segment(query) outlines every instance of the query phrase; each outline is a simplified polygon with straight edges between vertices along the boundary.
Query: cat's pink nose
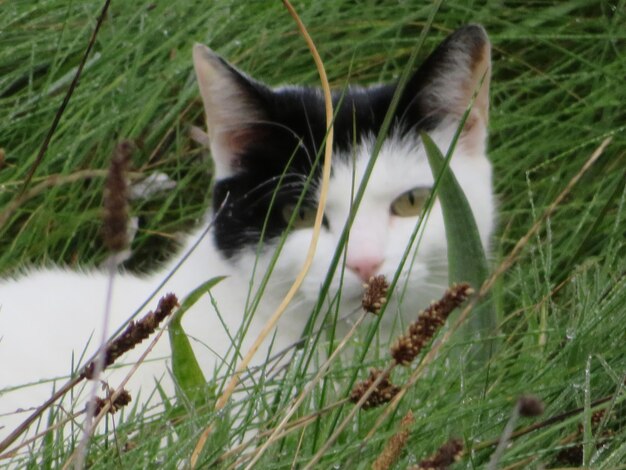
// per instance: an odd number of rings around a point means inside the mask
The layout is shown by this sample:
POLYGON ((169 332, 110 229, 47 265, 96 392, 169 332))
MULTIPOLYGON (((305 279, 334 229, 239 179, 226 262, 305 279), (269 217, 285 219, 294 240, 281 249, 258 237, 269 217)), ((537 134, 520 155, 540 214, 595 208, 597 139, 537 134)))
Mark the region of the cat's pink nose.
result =
POLYGON ((360 259, 352 260, 348 259, 346 262, 346 267, 355 273, 362 281, 367 282, 371 277, 376 275, 380 268, 383 263, 383 259, 379 258, 358 258, 360 259))

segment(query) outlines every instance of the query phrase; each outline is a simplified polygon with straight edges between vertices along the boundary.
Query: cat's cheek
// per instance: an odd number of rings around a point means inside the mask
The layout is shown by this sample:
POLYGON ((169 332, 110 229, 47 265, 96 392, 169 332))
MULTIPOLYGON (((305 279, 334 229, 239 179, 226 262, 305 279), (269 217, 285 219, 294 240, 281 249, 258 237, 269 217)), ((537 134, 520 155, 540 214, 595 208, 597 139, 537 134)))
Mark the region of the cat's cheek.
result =
POLYGON ((389 230, 389 238, 386 250, 386 260, 381 272, 391 280, 402 263, 403 265, 400 281, 405 282, 410 272, 410 287, 414 287, 414 284, 426 278, 428 274, 427 264, 424 260, 430 256, 433 243, 437 243, 435 239, 443 237, 445 242, 445 235, 430 231, 426 231, 422 236, 418 233, 404 262, 403 258, 408 247, 419 220, 417 217, 404 218, 398 217, 391 217, 390 222, 393 226, 393 230, 389 230), (416 253, 416 246, 419 242, 416 253))
MULTIPOLYGON (((314 258, 300 290, 300 294, 308 304, 312 305, 317 302, 320 294, 321 288, 325 281, 330 268, 338 242, 338 240, 332 233, 322 230, 319 237, 314 258)), ((281 264, 280 269, 289 272, 294 280, 304 264, 310 241, 312 231, 303 230, 298 234, 293 234, 285 245, 281 255, 289 265, 281 264)), ((362 293, 362 284, 356 275, 347 269, 343 269, 341 260, 335 271, 330 287, 329 298, 333 299, 341 289, 341 295, 350 305, 355 304, 355 299, 360 300, 362 293)))
POLYGON ((286 235, 286 239, 278 259, 278 263, 279 267, 295 277, 302 268, 307 256, 313 232, 311 229, 300 229, 293 230, 286 235))

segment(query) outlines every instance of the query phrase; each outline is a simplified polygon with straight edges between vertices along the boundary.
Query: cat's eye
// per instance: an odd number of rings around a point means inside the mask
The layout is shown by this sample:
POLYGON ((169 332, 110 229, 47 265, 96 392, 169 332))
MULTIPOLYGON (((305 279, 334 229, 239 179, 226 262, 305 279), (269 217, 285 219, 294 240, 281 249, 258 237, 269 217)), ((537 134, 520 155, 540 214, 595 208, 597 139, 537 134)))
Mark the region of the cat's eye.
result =
POLYGON ((313 227, 315 220, 317 208, 301 204, 298 209, 296 204, 289 204, 283 207, 282 215, 286 223, 290 221, 295 212, 295 217, 291 227, 294 229, 300 229, 313 227))
POLYGON ((390 209, 393 214, 400 217, 411 217, 420 215, 423 210, 430 193, 432 189, 425 187, 417 187, 403 193, 392 202, 390 209))

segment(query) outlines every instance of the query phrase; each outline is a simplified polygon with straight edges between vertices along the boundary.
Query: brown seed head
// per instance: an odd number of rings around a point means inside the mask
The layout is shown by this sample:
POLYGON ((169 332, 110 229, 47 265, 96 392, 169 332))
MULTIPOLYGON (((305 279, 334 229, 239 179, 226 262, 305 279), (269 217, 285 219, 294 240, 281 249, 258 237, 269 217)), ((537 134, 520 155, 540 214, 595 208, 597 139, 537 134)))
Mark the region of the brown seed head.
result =
POLYGON ((396 342, 391 348, 391 355, 398 364, 408 366, 417 356, 428 342, 430 342, 440 327, 444 324, 451 312, 466 300, 473 292, 470 286, 465 283, 452 285, 440 300, 431 304, 428 308, 421 312, 417 319, 410 325, 406 334, 400 336, 396 342))
POLYGON ((126 177, 128 167, 133 148, 132 144, 128 141, 122 141, 116 147, 112 156, 105 184, 103 203, 104 208, 103 221, 103 239, 106 247, 113 252, 118 252, 124 250, 128 243, 127 234, 128 212, 128 187, 126 177))
MULTIPOLYGON (((172 292, 161 298, 156 310, 147 314, 140 320, 136 322, 131 322, 121 334, 107 345, 104 352, 105 358, 103 366, 103 370, 112 364, 122 355, 133 348, 151 335, 165 318, 171 314, 173 310, 178 304, 177 298, 172 292)), ((87 364, 81 375, 88 379, 92 379, 96 368, 96 361, 95 360, 87 364)))
POLYGON ((375 314, 379 313, 382 306, 387 301, 388 283, 384 275, 379 275, 370 278, 368 282, 364 286, 365 289, 362 300, 362 306, 365 311, 375 314))
POLYGON ((520 416, 529 417, 533 417, 540 416, 544 411, 544 405, 542 401, 537 397, 533 395, 523 395, 518 400, 518 408, 520 416))
POLYGON ((437 452, 430 457, 421 461, 417 466, 413 466, 411 470, 421 470, 432 469, 443 470, 448 469, 451 465, 460 460, 460 459, 463 454, 463 441, 459 439, 451 439, 438 449, 437 452))
MULTIPOLYGON (((395 395, 400 391, 400 388, 393 385, 388 376, 385 376, 364 402, 362 406, 363 409, 368 409, 377 407, 392 400, 395 395)), ((382 371, 378 369, 371 369, 369 377, 365 380, 356 384, 351 393, 350 401, 357 404, 360 400, 373 383, 378 379, 382 371)))
POLYGON ((372 465, 372 470, 386 470, 392 468, 394 464, 398 459, 407 442, 409 435, 409 428, 414 421, 413 413, 410 410, 401 420, 398 432, 391 437, 387 442, 383 450, 372 465))
POLYGON ((111 403, 111 398, 114 394, 114 390, 109 389, 106 398, 95 397, 94 401, 95 403, 95 408, 94 415, 98 415, 107 404, 110 403, 110 406, 107 413, 113 414, 130 403, 132 399, 130 394, 126 389, 122 389, 117 397, 111 403))

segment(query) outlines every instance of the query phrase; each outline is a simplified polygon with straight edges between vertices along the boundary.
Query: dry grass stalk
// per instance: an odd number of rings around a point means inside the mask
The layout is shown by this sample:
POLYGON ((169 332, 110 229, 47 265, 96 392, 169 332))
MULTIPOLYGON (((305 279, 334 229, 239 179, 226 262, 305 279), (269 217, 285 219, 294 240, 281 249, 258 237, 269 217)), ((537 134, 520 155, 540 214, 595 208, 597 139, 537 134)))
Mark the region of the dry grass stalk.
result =
MULTIPOLYGON (((334 119, 332 96, 324 65, 311 37, 289 0, 283 0, 284 5, 294 19, 310 50, 320 77, 324 99, 327 134, 325 144, 319 200, 313 229, 313 233, 304 264, 286 295, 281 303, 265 325, 252 346, 243 358, 215 405, 215 410, 221 410, 227 403, 238 384, 242 372, 246 370, 250 362, 262 343, 273 330, 275 326, 300 287, 313 261, 322 225, 328 192, 331 170, 334 135, 333 119, 334 119)), ((212 422, 205 429, 201 434, 192 453, 190 461, 190 468, 195 469, 200 455, 212 430, 212 422)))
POLYGON ((391 354, 397 364, 406 365, 410 364, 417 356, 426 344, 430 342, 438 330, 446 321, 451 312, 463 303, 473 292, 470 286, 465 283, 452 285, 445 293, 441 300, 434 302, 421 313, 416 321, 410 325, 407 333, 399 337, 395 344, 391 348, 391 354))
POLYGON ((103 223, 103 239, 106 247, 112 252, 119 252, 124 250, 128 244, 127 228, 128 220, 128 195, 127 172, 133 148, 132 144, 128 141, 122 141, 116 147, 112 156, 105 184, 103 206, 104 206, 103 223))
POLYGON ((379 313, 382 306, 386 302, 388 289, 389 285, 384 275, 378 275, 369 279, 368 283, 364 284, 364 289, 365 289, 362 300, 362 306, 365 311, 375 314, 379 313))
POLYGON ((429 469, 446 470, 453 464, 459 461, 463 453, 464 446, 462 439, 451 439, 438 449, 437 452, 430 457, 419 462, 417 466, 411 467, 411 470, 425 470, 429 469))
MULTIPOLYGON (((104 350, 104 362, 102 370, 114 363, 118 358, 139 344, 153 333, 164 319, 171 314, 173 310, 178 304, 178 300, 175 294, 169 293, 160 299, 159 303, 155 311, 151 311, 140 320, 136 322, 132 321, 121 335, 109 343, 104 350)), ((81 377, 92 379, 96 369, 96 358, 88 363, 81 374, 81 377)))
MULTIPOLYGON (((374 408, 391 401, 401 388, 393 385, 390 380, 387 372, 382 379, 374 389, 363 404, 361 408, 366 409, 374 408)), ((366 392, 378 379, 380 375, 385 373, 378 369, 371 369, 368 379, 358 383, 353 389, 350 396, 350 401, 354 403, 358 403, 366 392)))
POLYGON ((414 420, 412 412, 410 411, 401 419, 398 432, 391 437, 386 444, 383 450, 372 465, 372 470, 386 470, 391 468, 398 459, 408 440, 409 434, 409 427, 413 424, 414 420))

